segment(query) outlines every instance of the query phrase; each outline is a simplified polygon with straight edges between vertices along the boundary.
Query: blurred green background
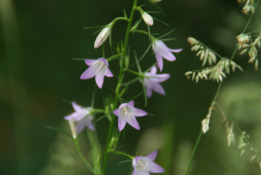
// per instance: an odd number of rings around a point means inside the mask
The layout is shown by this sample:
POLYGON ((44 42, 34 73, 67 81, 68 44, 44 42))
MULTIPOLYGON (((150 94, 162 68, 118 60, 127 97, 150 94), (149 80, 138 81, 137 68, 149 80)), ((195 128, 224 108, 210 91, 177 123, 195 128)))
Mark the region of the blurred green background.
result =
MULTIPOLYGON (((42 1, 24 0, 0 0, 0 105, 1 133, 0 156, 0 175, 86 174, 79 162, 72 143, 69 139, 57 132, 46 128, 46 126, 52 126, 69 129, 63 117, 73 111, 71 106, 63 100, 75 101, 84 106, 90 105, 92 93, 95 86, 94 79, 83 81, 78 78, 87 67, 82 61, 75 61, 71 58, 100 58, 102 49, 92 49, 97 34, 92 35, 96 30, 82 30, 86 26, 101 26, 107 24, 116 17, 123 15, 124 8, 128 15, 133 1, 79 0, 75 1, 49 0, 42 1)), ((162 84, 167 95, 163 96, 154 93, 147 106, 143 108, 143 97, 138 98, 136 104, 150 113, 156 115, 148 119, 144 118, 140 119, 141 131, 137 131, 128 126, 125 133, 125 138, 121 138, 120 145, 122 150, 134 154, 138 143, 143 143, 139 150, 144 154, 163 145, 159 151, 157 162, 167 170, 167 174, 184 174, 189 157, 201 127, 201 121, 206 115, 209 107, 217 88, 217 83, 210 81, 202 81, 197 84, 186 79, 184 72, 201 68, 201 63, 190 50, 187 37, 192 36, 198 39, 225 57, 231 56, 236 43, 235 37, 241 32, 249 16, 242 15, 241 10, 242 6, 234 0, 187 0, 177 1, 163 0, 159 5, 167 15, 152 13, 152 15, 170 25, 166 26, 156 21, 150 31, 158 33, 165 33, 171 30, 176 29, 170 36, 177 39, 166 43, 171 48, 183 48, 183 52, 176 54, 177 60, 171 63, 164 61, 164 73, 171 73, 171 79, 162 84)), ((219 100, 224 109, 231 114, 242 128, 250 134, 250 139, 258 149, 261 145, 260 136, 261 98, 261 70, 254 71, 254 66, 247 63, 248 59, 246 55, 242 56, 237 55, 235 61, 242 66, 245 71, 233 73, 226 79, 221 91, 219 100)), ((220 112, 215 109, 210 126, 210 131, 202 138, 191 169, 191 174, 204 175, 257 174, 259 170, 257 165, 249 162, 249 156, 241 157, 237 145, 227 147, 225 129, 220 112)), ((131 172, 130 163, 117 164, 123 157, 115 156, 110 159, 110 174, 127 174, 131 172)), ((138 34, 132 36, 130 43, 132 48, 136 48, 140 57, 149 44, 147 38, 138 34)), ((97 107, 103 107, 102 99, 110 93, 116 81, 112 79, 106 79, 102 91, 98 90, 97 107)), ((104 145, 107 134, 108 121, 105 119, 98 123, 98 135, 104 145)), ((259 6, 251 23, 248 31, 261 28, 261 9, 259 6)), ((125 24, 117 24, 113 30, 112 35, 115 42, 124 35, 125 24)), ((144 70, 155 61, 151 50, 141 65, 144 70)), ((130 93, 135 94, 140 91, 141 85, 134 85, 130 93)), ((159 10, 151 5, 147 5, 143 8, 148 11, 159 10)), ((140 0, 139 4, 147 4, 146 0, 140 0)), ((111 66, 116 73, 117 64, 111 66)), ((110 53, 108 48, 105 53, 110 53)))

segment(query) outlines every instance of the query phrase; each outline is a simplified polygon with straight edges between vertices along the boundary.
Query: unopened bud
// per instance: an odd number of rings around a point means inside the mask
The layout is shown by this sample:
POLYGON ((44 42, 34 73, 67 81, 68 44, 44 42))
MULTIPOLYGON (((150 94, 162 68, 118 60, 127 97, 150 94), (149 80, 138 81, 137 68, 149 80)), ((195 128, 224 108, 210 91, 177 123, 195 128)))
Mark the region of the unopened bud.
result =
POLYGON ((153 19, 148 13, 144 12, 142 13, 142 17, 144 21, 147 25, 152 26, 153 24, 153 19))
POLYGON ((157 3, 163 1, 161 0, 151 0, 152 3, 157 3))
POLYGON ((77 135, 74 121, 73 120, 69 120, 69 124, 73 138, 74 139, 76 139, 77 135))
POLYGON ((94 48, 97 48, 101 46, 106 40, 110 34, 111 32, 112 24, 109 24, 109 25, 102 29, 102 30, 97 37, 94 44, 94 48))

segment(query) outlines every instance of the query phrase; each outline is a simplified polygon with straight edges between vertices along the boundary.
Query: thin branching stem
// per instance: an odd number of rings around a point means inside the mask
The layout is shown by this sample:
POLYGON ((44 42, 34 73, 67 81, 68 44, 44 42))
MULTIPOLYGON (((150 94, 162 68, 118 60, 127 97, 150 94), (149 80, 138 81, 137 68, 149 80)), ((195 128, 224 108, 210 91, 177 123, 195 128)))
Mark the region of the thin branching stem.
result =
MULTIPOLYGON (((202 134, 203 133, 202 130, 201 130, 196 143, 193 149, 193 151, 187 167, 185 175, 188 175, 190 167, 196 151, 198 147, 199 142, 200 142, 202 134)), ((211 105, 215 103, 216 103, 217 98, 219 95, 222 84, 222 80, 218 85, 216 92, 212 101, 211 100, 211 105)), ((242 34, 243 32, 244 34, 247 29, 251 21, 254 14, 252 13, 247 22, 244 28, 242 34)), ((232 61, 234 59, 236 52, 238 48, 238 46, 237 44, 230 59, 232 61)), ((256 9, 258 5, 260 0, 258 0, 256 4, 255 9, 256 9)))
POLYGON ((185 175, 188 175, 189 173, 190 168, 192 164, 192 161, 194 157, 196 151, 198 147, 200 141, 203 133, 201 129, 200 132, 198 136, 197 140, 192 152, 191 156, 189 160, 188 167, 187 167, 185 175))

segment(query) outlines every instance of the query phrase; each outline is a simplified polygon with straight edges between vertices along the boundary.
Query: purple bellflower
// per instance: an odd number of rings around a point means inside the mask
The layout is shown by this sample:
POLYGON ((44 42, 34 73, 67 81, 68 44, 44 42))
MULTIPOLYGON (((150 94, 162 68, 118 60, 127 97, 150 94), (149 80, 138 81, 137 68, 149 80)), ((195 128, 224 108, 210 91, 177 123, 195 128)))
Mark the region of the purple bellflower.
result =
POLYGON ((142 156, 138 156, 133 159, 132 165, 134 169, 132 175, 150 175, 150 173, 163 173, 164 171, 164 169, 162 167, 157 164, 153 162, 155 160, 157 153, 157 151, 155 151, 151 153, 144 157, 142 156))
POLYGON ((170 78, 170 74, 156 74, 157 72, 157 68, 154 66, 153 65, 150 72, 147 72, 143 75, 145 75, 145 78, 143 80, 144 85, 145 85, 148 98, 150 98, 152 95, 152 91, 154 91, 160 94, 165 95, 165 92, 163 88, 160 84, 160 83, 165 81, 170 78))
POLYGON ((141 117, 147 115, 147 111, 146 113, 145 111, 134 107, 134 101, 130 101, 129 103, 124 103, 120 105, 118 109, 114 110, 113 112, 117 117, 118 115, 118 127, 119 131, 122 131, 127 123, 128 123, 134 128, 138 130, 140 129, 140 127, 135 117, 141 117))
POLYGON ((104 58, 98 58, 97 60, 89 59, 85 59, 85 63, 90 67, 83 72, 80 78, 81 79, 89 79, 94 77, 95 75, 95 80, 98 87, 101 88, 102 88, 104 80, 104 76, 109 77, 113 77, 113 75, 109 69, 108 66, 108 61, 104 58))
POLYGON ((82 107, 77 104, 73 100, 72 105, 74 109, 76 111, 69 115, 64 117, 64 119, 71 121, 77 122, 76 131, 78 134, 82 132, 84 129, 86 127, 91 130, 94 130, 94 127, 92 122, 93 116, 92 117, 91 112, 92 108, 89 107, 85 108, 82 107))
POLYGON ((182 49, 171 49, 166 46, 165 43, 160 40, 155 40, 154 42, 153 40, 152 48, 155 54, 157 62, 158 68, 159 66, 160 71, 162 71, 163 67, 163 58, 164 58, 169 61, 175 61, 176 59, 176 57, 171 53, 174 52, 172 53, 177 53, 182 51, 182 49))

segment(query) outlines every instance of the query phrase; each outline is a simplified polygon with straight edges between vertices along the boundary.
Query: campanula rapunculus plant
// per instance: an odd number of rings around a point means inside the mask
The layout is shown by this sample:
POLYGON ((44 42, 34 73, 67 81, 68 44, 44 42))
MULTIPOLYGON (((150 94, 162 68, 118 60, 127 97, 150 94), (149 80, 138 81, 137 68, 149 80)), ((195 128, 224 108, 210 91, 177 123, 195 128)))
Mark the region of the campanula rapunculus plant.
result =
POLYGON ((163 58, 164 58, 169 61, 175 61, 176 59, 176 58, 172 53, 172 52, 174 53, 178 53, 182 51, 182 49, 171 49, 166 46, 165 43, 160 40, 155 39, 152 44, 152 48, 156 57, 157 63, 157 65, 159 68, 161 72, 163 68, 163 58))
POLYGON ((104 80, 104 76, 109 77, 113 77, 113 75, 109 69, 108 66, 108 61, 104 58, 100 58, 96 60, 90 59, 85 59, 85 63, 89 66, 91 66, 88 69, 83 72, 80 78, 81 79, 89 79, 94 77, 95 75, 95 80, 98 87, 101 88, 102 88, 104 80))
MULTIPOLYGON (((170 74, 157 74, 157 66, 152 66, 150 72, 141 72, 145 64, 141 66, 139 63, 143 58, 138 58, 137 55, 141 55, 146 56, 149 49, 144 53, 136 53, 135 44, 130 46, 129 38, 135 37, 134 33, 144 34, 152 40, 152 46, 160 72, 163 68, 163 58, 173 62, 176 58, 171 52, 178 53, 183 49, 169 49, 162 41, 155 38, 150 31, 150 27, 154 27, 156 21, 149 13, 144 11, 143 6, 138 6, 138 0, 133 0, 133 6, 129 15, 124 11, 124 16, 116 17, 100 31, 94 43, 94 48, 98 48, 103 44, 102 57, 97 59, 84 59, 85 64, 89 66, 81 75, 80 79, 84 80, 94 78, 96 83, 99 88, 95 88, 91 102, 91 107, 84 108, 72 102, 75 112, 65 117, 66 120, 69 120, 69 123, 77 151, 80 157, 91 173, 97 175, 106 175, 107 172, 108 158, 112 153, 123 155, 133 160, 132 165, 134 169, 133 175, 148 175, 151 173, 163 173, 164 169, 153 161, 158 153, 155 151, 146 156, 141 156, 133 157, 126 153, 119 151, 117 144, 121 138, 121 134, 127 123, 136 130, 140 130, 141 127, 136 118, 148 115, 146 111, 139 108, 143 108, 134 106, 134 99, 139 97, 140 94, 144 94, 144 106, 146 106, 148 98, 152 96, 153 91, 163 95, 166 93, 160 83, 164 82, 170 78, 170 74), (110 37, 110 41, 112 41, 112 29, 115 23, 121 21, 127 22, 127 26, 123 40, 110 42, 110 49, 105 48, 104 42, 110 37), (87 127, 87 133, 90 144, 90 151, 93 158, 91 163, 82 155, 78 143, 81 137, 76 137, 87 127), (99 126, 98 119, 106 119, 109 124, 108 131, 104 131, 105 126, 101 133, 108 134, 104 151, 99 148, 103 147, 99 141, 100 138, 93 139, 99 136, 98 132, 99 126), (112 94, 96 97, 97 91, 101 91, 104 83, 104 77, 112 77, 118 82, 115 84, 108 84, 112 94), (141 88, 137 90, 138 95, 132 98, 127 96, 130 85, 136 83, 141 88), (104 99, 104 105, 96 104, 96 98, 104 99), (134 81, 129 78, 132 76, 126 76, 129 72, 136 76, 134 81), (111 71, 109 68, 109 64, 118 69, 111 71), (96 105, 104 106, 103 110, 94 107, 96 105), (142 83, 143 87, 139 84, 138 79, 142 83), (97 113, 103 113, 102 117, 97 113), (138 72, 134 68, 138 67, 138 72), (112 45, 117 42, 116 46, 112 45), (138 18, 134 18, 135 14, 138 18), (138 19, 135 23, 134 19, 138 19), (140 23, 143 19, 144 23, 140 23), (145 26, 146 30, 142 30, 145 26)), ((146 47, 151 48, 151 41, 148 41, 146 47)), ((158 0, 153 0, 152 3, 161 2, 158 0)))
POLYGON ((160 166, 152 161, 156 160, 155 159, 158 151, 154 151, 146 156, 138 156, 133 159, 132 165, 134 169, 132 175, 150 175, 150 173, 163 173, 164 171, 164 169, 160 166))
POLYGON ((147 111, 146 113, 145 111, 134 107, 134 101, 130 101, 129 103, 124 103, 120 105, 118 109, 114 110, 113 112, 118 118, 118 127, 119 131, 122 131, 127 123, 131 125, 134 128, 138 130, 140 129, 140 127, 136 119, 136 117, 142 117, 147 115, 147 111))
POLYGON ((154 91, 160 94, 165 95, 165 92, 163 88, 160 84, 160 83, 165 81, 169 79, 170 78, 170 74, 157 74, 157 68, 154 66, 153 65, 150 72, 146 72, 144 75, 145 78, 143 80, 144 86, 145 84, 146 92, 149 99, 152 95, 153 90, 154 91))

